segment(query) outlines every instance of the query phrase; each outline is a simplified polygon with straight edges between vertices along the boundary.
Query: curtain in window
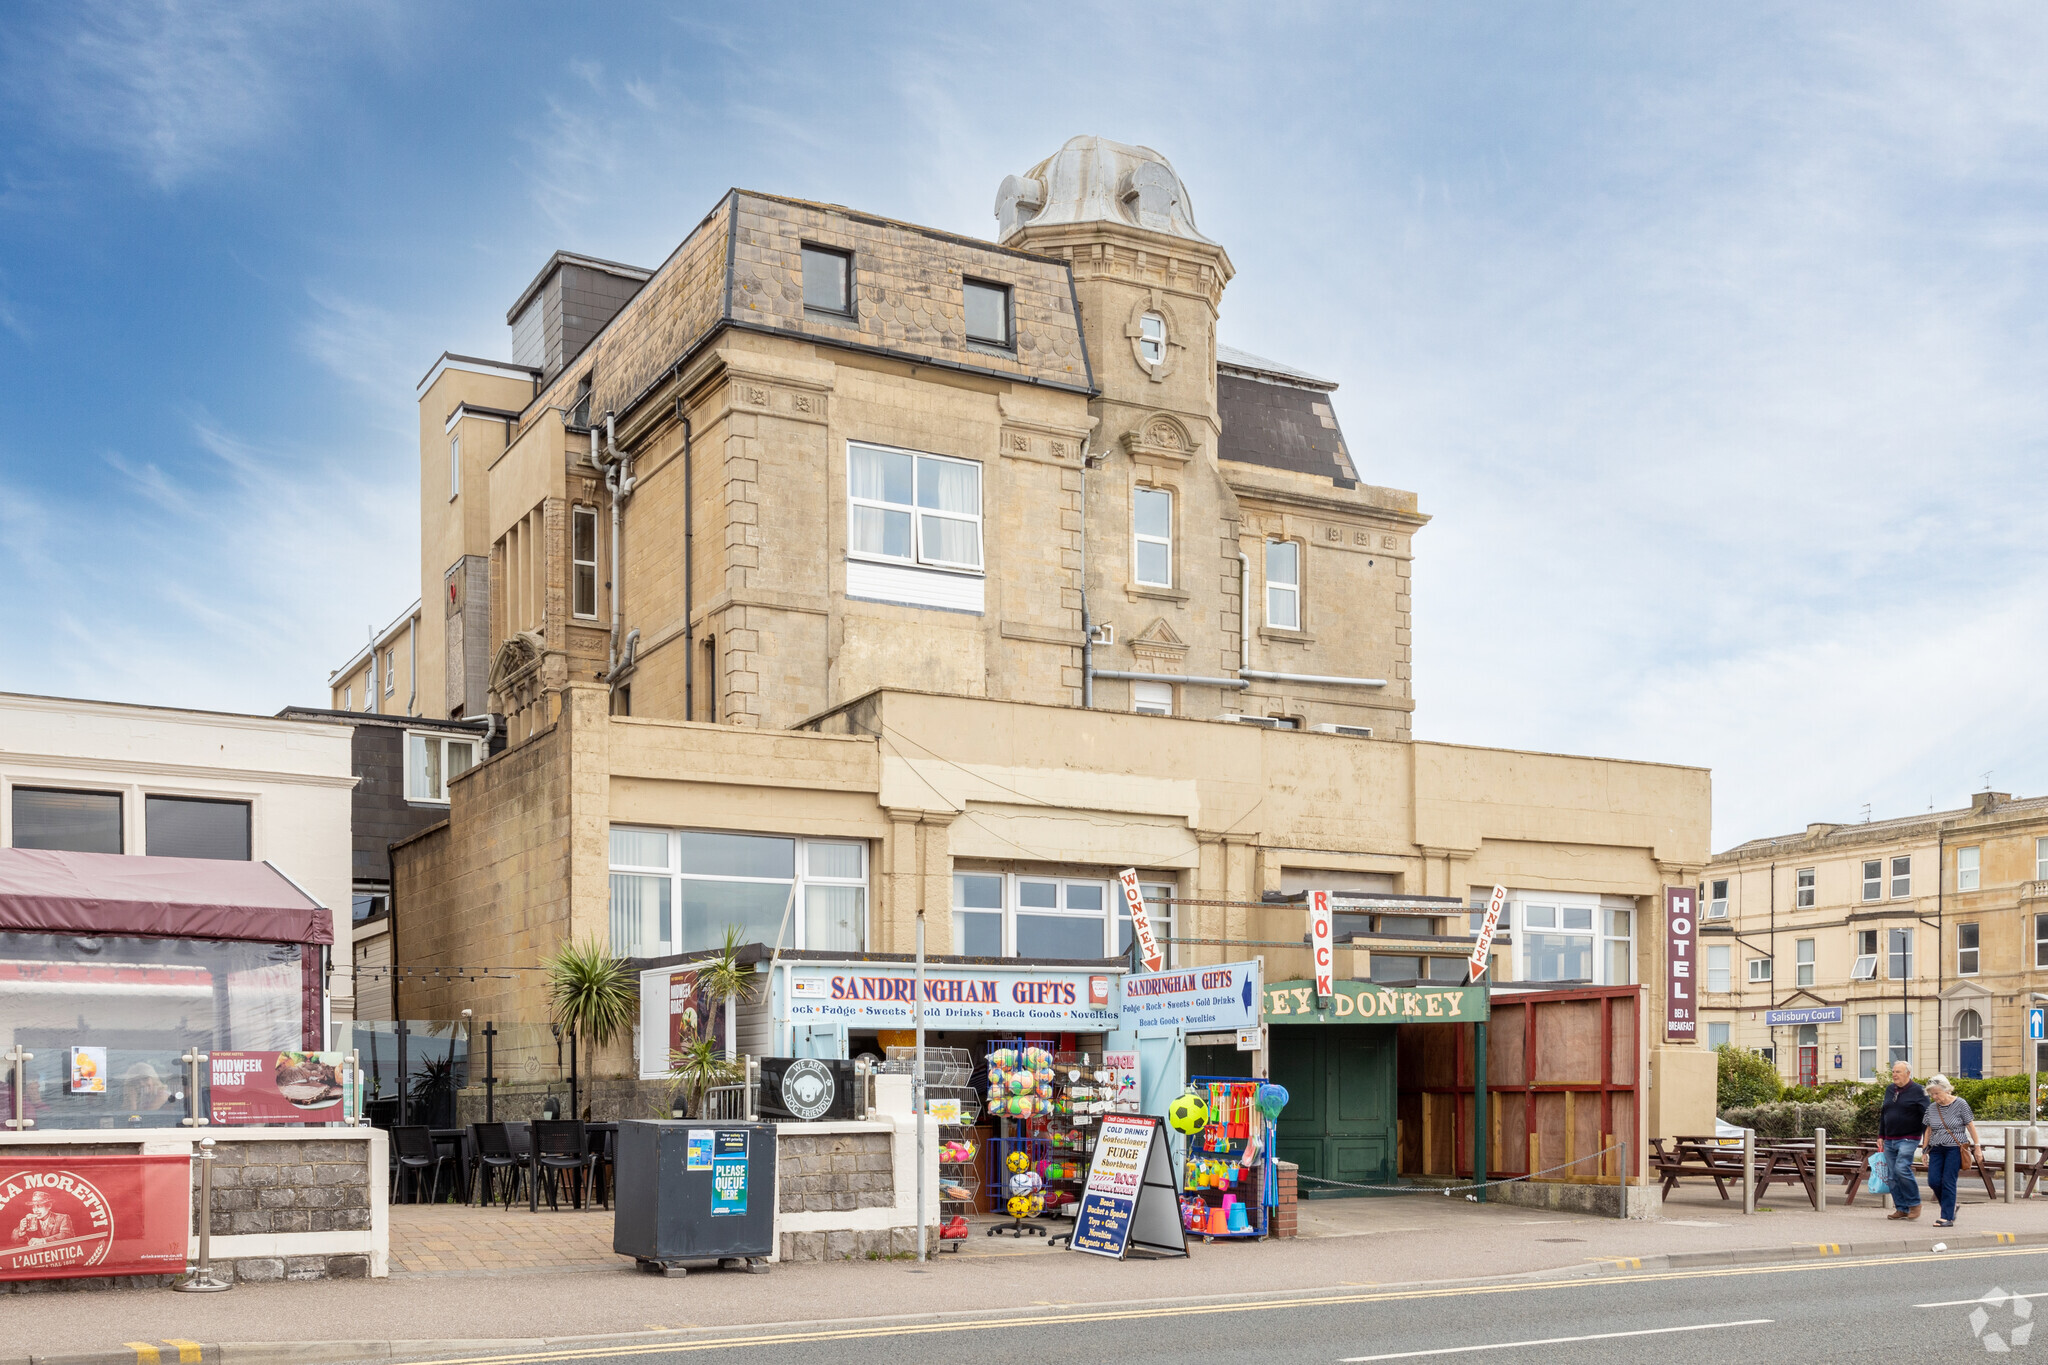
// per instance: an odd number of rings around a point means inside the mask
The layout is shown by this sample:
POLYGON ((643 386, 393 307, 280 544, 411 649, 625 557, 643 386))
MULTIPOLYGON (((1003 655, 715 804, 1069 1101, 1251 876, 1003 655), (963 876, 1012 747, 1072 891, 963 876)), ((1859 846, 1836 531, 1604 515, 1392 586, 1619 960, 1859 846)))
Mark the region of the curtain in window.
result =
POLYGON ((952 461, 920 460, 918 472, 918 506, 938 511, 976 515, 980 514, 979 467, 975 464, 952 461))
POLYGON ((613 873, 610 877, 610 933, 612 954, 621 957, 647 957, 664 955, 668 950, 671 925, 670 883, 668 877, 613 873))
POLYGON ((855 498, 909 505, 912 501, 912 456, 860 446, 852 446, 849 455, 849 492, 855 498))
POLYGON ((911 520, 908 513, 856 505, 852 510, 852 548, 855 552, 907 559, 911 558, 911 520))
POLYGON ((805 942, 807 950, 843 951, 856 952, 864 950, 865 892, 863 888, 848 886, 808 885, 805 889, 805 942))

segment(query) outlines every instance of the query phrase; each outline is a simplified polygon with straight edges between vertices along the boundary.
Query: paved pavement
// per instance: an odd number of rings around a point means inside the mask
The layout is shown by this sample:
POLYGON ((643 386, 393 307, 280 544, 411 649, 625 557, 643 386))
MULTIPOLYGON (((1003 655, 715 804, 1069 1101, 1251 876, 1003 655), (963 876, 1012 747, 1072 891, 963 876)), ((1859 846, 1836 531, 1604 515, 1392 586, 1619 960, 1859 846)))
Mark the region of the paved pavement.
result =
POLYGON ((129 1341, 528 1341, 577 1335, 798 1322, 837 1317, 1175 1299, 1198 1295, 1371 1290, 1384 1286, 1540 1273, 1613 1274, 1616 1262, 1660 1269, 1659 1257, 1759 1259, 1826 1244, 1926 1251, 1943 1240, 1960 1256, 1990 1231, 2048 1241, 2048 1197, 2018 1204, 1965 1204, 1959 1236, 1918 1224, 1889 1223, 1870 1201, 1816 1215, 1798 1195, 1750 1218, 1715 1198, 1710 1185, 1670 1203, 1663 1221, 1627 1222, 1426 1195, 1307 1202, 1301 1207, 1301 1238, 1285 1242, 1196 1244, 1189 1260, 1110 1262, 983 1235, 925 1267, 895 1261, 778 1266, 765 1277, 713 1272, 666 1279, 640 1274, 609 1250, 608 1214, 399 1206, 393 1212, 396 1273, 381 1281, 243 1285, 222 1296, 179 1295, 160 1290, 28 1295, 0 1300, 0 1362, 21 1355, 109 1350, 129 1341))

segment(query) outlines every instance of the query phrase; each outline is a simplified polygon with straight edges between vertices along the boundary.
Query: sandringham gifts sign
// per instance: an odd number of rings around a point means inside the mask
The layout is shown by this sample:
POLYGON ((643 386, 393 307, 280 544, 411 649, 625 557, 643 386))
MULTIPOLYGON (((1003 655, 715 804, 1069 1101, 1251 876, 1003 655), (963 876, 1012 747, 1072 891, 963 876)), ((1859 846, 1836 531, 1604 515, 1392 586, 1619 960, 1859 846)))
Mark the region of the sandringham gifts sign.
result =
POLYGON ((1696 893, 1692 887, 1665 887, 1667 984, 1666 1041, 1695 1041, 1698 1035, 1696 950, 1697 944, 1696 893))

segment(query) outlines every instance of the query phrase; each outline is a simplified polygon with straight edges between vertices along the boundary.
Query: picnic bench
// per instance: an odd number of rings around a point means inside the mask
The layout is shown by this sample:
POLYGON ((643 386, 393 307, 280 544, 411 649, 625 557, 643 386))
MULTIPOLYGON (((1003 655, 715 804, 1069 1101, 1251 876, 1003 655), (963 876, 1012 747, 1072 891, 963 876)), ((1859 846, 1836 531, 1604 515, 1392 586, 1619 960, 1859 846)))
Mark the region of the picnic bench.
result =
MULTIPOLYGON (((1711 1135, 1694 1137, 1674 1136, 1667 1151, 1664 1139, 1652 1139, 1651 1165, 1662 1183, 1662 1194, 1668 1196, 1684 1178, 1712 1178, 1723 1201, 1729 1200, 1728 1183, 1733 1181, 1739 1189, 1744 1174, 1741 1143, 1711 1135)), ((1797 1184, 1805 1189, 1814 1208, 1820 1207, 1820 1192, 1815 1179, 1814 1143, 1759 1144, 1753 1148, 1756 1196, 1760 1199, 1773 1184, 1797 1184)), ((1871 1148, 1862 1145, 1848 1147, 1829 1142, 1824 1167, 1826 1177, 1841 1176, 1845 1183, 1845 1203, 1852 1206, 1868 1174, 1867 1161, 1871 1148)))

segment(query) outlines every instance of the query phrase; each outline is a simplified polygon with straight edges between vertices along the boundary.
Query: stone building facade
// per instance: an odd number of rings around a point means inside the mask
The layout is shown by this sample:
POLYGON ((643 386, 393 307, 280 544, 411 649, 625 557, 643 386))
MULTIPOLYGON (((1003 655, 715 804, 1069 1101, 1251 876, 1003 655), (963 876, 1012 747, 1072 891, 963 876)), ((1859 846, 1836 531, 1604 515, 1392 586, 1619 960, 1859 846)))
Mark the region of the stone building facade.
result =
POLYGON ((1712 857, 1701 882, 1702 1021, 1709 1040, 1767 1052, 1792 1082, 1876 1078, 1895 1060, 1907 1060, 1920 1075, 2009 1075, 2037 1065, 2025 1028, 2033 991, 2048 989, 2048 800, 1986 791, 1965 808, 1861 823, 1809 825, 1805 833, 1750 841, 1712 857), (1773 1010, 1794 1021, 1773 1025, 1773 1010), (1820 1011, 1810 1022, 1791 1012, 1820 1011))
POLYGON ((1431 913, 1374 919, 1340 955, 1348 972, 1430 971, 1470 950, 1465 901, 1503 883, 1515 907, 1498 956, 1502 975, 1644 985, 1653 1019, 1663 990, 1660 888, 1694 881, 1707 855, 1708 776, 1703 770, 1415 742, 1409 629, 1417 495, 1368 483, 1335 415, 1332 381, 1217 344, 1231 259, 1197 229, 1185 185, 1156 151, 1080 137, 999 189, 995 243, 772 194, 731 191, 559 369, 442 356, 421 384, 423 571, 420 696, 502 716, 509 748, 448 783, 449 819, 393 850, 404 1017, 543 1018, 537 962, 573 938, 642 960, 707 948, 725 924, 798 951, 907 952, 922 914, 933 953, 1104 959, 1120 950, 1110 879, 1132 866, 1165 906, 1180 962, 1267 955, 1269 973, 1303 975, 1303 912, 1277 899, 1308 886, 1447 900, 1431 913))

